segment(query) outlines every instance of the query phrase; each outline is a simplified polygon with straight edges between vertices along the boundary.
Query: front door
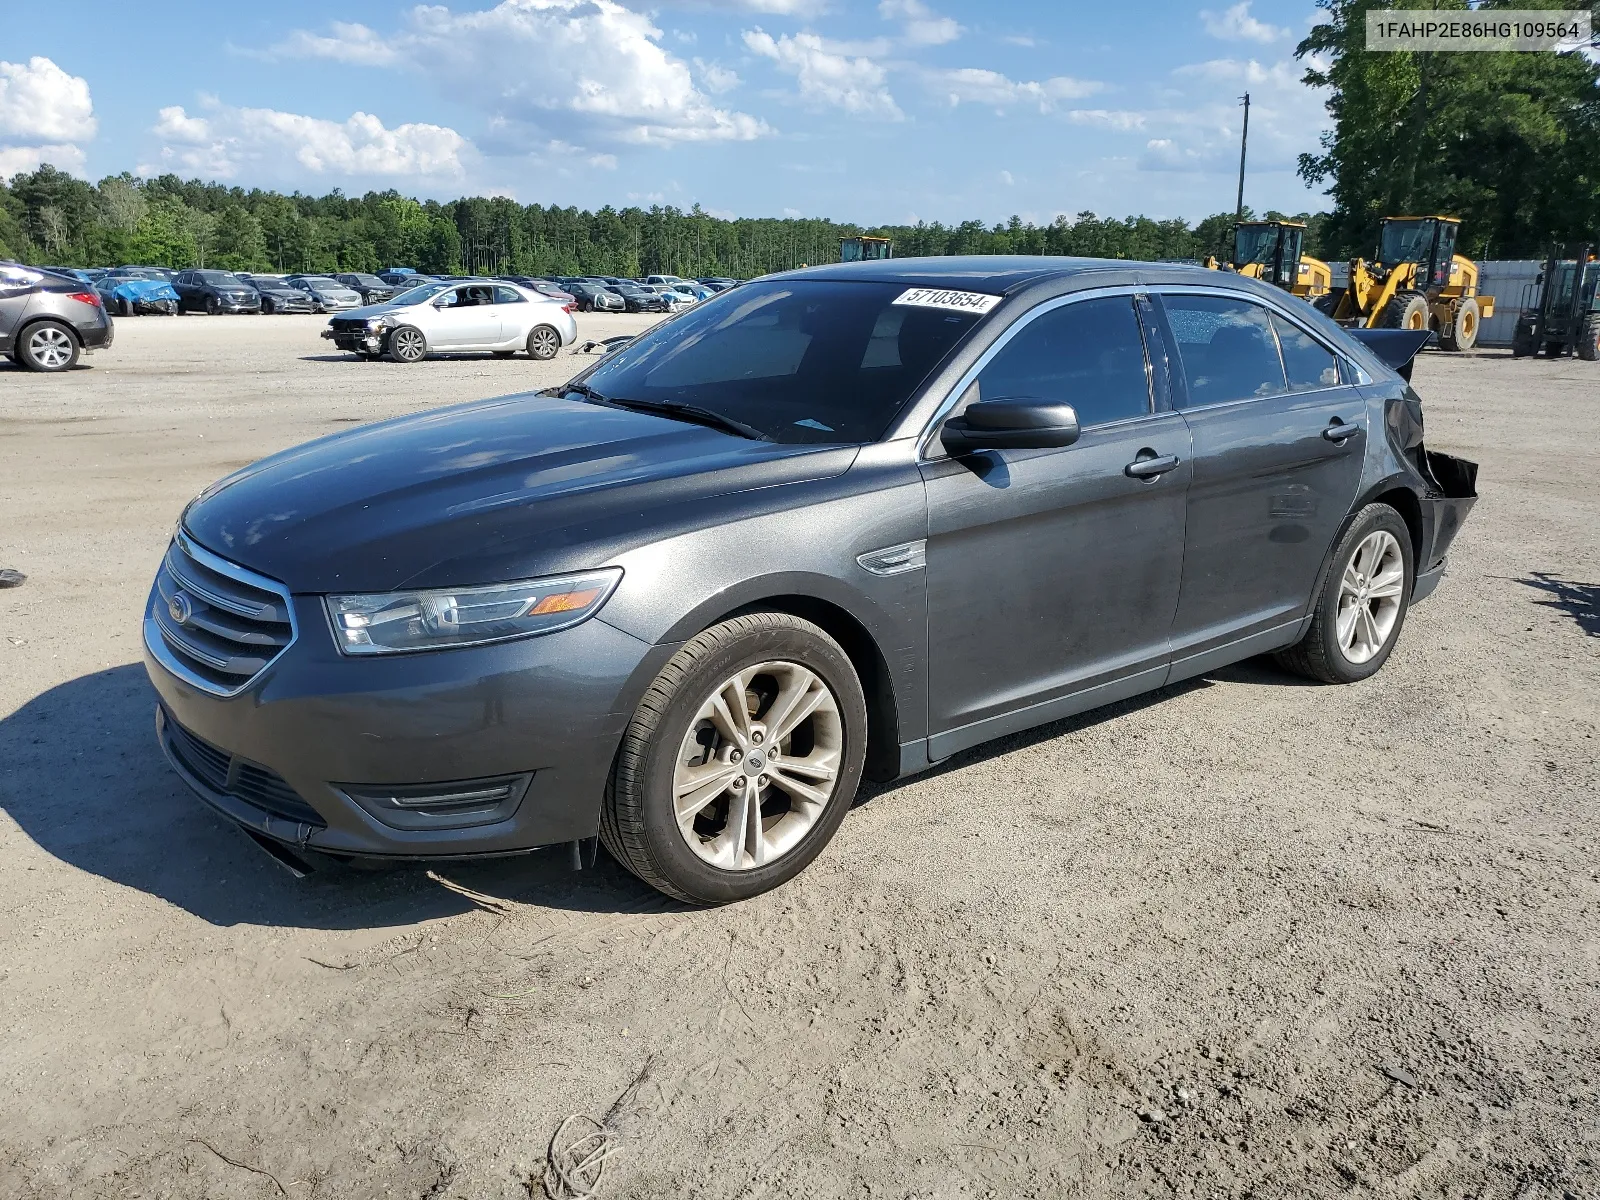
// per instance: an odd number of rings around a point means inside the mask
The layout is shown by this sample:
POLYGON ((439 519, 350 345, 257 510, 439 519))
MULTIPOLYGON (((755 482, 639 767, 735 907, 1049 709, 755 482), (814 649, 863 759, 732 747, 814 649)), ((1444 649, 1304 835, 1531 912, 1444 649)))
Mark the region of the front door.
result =
POLYGON ((930 509, 926 562, 929 625, 930 756, 937 759, 974 744, 1160 685, 1167 671, 1169 638, 1183 560, 1185 497, 1190 471, 1189 433, 1180 414, 1154 410, 1153 393, 1165 404, 1164 357, 1148 359, 1133 296, 1120 295, 1079 300, 1045 311, 1015 331, 979 372, 977 401, 1038 396, 1074 405, 1084 432, 1074 445, 1057 449, 989 451, 956 458, 935 457, 922 466, 930 509))
POLYGON ((464 285, 443 293, 432 302, 436 314, 425 332, 431 349, 464 349, 498 344, 500 327, 499 318, 493 299, 493 288, 489 285, 464 285))
POLYGON ((1241 645, 1259 651, 1283 645, 1307 610, 1318 574, 1360 486, 1367 433, 1366 404, 1357 387, 1343 381, 1335 354, 1297 324, 1251 300, 1215 294, 1167 294, 1160 298, 1182 370, 1174 395, 1194 436, 1194 475, 1189 490, 1181 596, 1173 628, 1174 680, 1240 657, 1241 645))

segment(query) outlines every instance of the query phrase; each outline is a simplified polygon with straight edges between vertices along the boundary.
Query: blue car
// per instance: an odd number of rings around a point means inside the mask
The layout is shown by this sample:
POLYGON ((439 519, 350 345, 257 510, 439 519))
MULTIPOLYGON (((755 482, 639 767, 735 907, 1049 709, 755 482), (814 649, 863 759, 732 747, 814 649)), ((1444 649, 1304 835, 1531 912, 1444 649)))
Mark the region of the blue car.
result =
POLYGON ((164 315, 174 315, 179 309, 179 296, 164 274, 153 268, 133 267, 120 267, 108 272, 94 284, 108 311, 124 316, 150 313, 164 315))

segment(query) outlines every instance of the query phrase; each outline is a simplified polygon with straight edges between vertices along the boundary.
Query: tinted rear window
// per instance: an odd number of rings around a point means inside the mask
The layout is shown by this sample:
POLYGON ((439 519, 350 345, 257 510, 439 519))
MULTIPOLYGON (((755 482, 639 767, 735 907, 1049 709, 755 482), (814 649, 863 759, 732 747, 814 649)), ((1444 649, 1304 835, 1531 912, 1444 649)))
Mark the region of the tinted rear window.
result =
POLYGON ((695 405, 741 420, 780 442, 869 442, 880 438, 912 394, 979 320, 978 314, 895 304, 905 285, 852 282, 776 281, 755 284, 706 300, 685 315, 646 334, 598 366, 585 382, 605 396, 695 405))

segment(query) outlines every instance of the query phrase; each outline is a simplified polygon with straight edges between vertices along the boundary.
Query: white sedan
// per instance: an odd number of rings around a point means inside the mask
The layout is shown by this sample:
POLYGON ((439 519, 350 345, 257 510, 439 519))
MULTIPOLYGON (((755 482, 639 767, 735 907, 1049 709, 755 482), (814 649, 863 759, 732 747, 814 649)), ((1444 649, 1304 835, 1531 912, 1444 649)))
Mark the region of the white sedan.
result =
POLYGON ((415 363, 432 353, 489 352, 504 358, 522 349, 535 359, 548 360, 576 340, 576 323, 568 306, 531 289, 498 280, 434 281, 412 289, 385 303, 364 307, 333 318, 322 334, 340 348, 364 358, 386 355, 397 362, 415 363))

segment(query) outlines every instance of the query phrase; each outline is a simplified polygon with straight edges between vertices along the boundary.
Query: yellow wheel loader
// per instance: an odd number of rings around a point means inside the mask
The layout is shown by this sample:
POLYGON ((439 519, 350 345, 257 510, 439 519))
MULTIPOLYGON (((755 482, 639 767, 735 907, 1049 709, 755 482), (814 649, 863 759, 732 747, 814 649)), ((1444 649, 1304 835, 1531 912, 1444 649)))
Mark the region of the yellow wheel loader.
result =
MULTIPOLYGON (((1326 263, 1302 253, 1306 225, 1299 222, 1278 220, 1239 223, 1235 228, 1235 242, 1232 266, 1237 273, 1274 284, 1297 296, 1313 300, 1328 293, 1331 286, 1331 271, 1326 263)), ((1205 264, 1216 269, 1219 265, 1213 258, 1205 264)))
POLYGON ((1476 263, 1454 252, 1460 225, 1459 218, 1440 216, 1384 218, 1381 229, 1378 260, 1369 265, 1362 259, 1351 260, 1348 286, 1325 297, 1317 306, 1342 324, 1359 327, 1433 330, 1446 350, 1467 350, 1477 342, 1481 321, 1494 315, 1494 297, 1478 294, 1479 271, 1476 263))
POLYGON ((893 244, 891 239, 871 236, 841 237, 839 261, 843 263, 849 262, 887 260, 893 258, 893 244))

